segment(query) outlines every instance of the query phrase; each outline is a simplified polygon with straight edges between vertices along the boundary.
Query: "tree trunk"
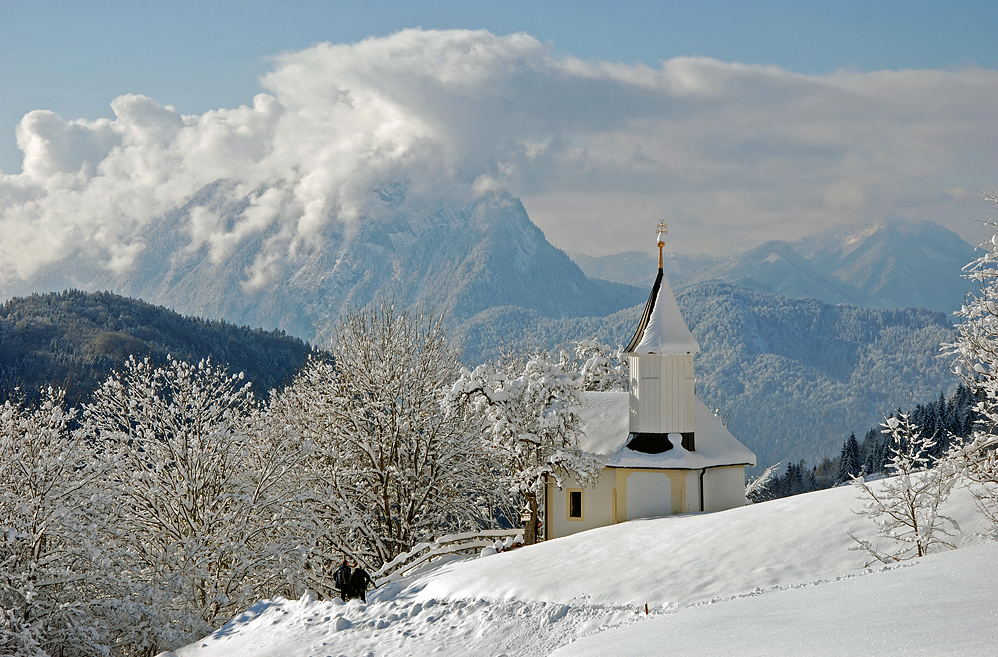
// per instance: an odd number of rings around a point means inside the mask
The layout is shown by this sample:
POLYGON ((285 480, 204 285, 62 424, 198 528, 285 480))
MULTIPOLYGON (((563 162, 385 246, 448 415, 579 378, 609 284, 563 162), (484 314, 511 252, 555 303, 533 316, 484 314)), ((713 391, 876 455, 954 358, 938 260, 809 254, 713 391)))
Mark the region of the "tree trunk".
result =
POLYGON ((530 518, 527 522, 524 528, 524 545, 534 545, 537 541, 538 506, 536 494, 530 492, 527 496, 527 500, 530 514, 530 518))

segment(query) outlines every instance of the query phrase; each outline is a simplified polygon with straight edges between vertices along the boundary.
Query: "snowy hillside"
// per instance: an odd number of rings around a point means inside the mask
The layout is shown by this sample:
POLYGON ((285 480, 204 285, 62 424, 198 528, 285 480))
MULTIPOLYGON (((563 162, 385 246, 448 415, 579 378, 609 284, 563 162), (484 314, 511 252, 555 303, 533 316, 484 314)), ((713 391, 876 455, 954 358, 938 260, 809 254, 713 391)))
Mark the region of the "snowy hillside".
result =
POLYGON ((711 514, 698 514, 627 522, 488 557, 454 561, 372 592, 367 603, 281 599, 259 603, 210 636, 176 652, 183 657, 310 655, 444 655, 448 656, 559 655, 651 654, 666 645, 670 654, 947 654, 988 655, 998 637, 998 577, 993 570, 998 546, 973 535, 983 527, 966 490, 958 489, 943 509, 962 526, 961 549, 894 566, 865 568, 865 554, 854 550, 850 532, 862 538, 874 538, 874 524, 853 512, 860 507, 855 488, 843 487, 711 514))

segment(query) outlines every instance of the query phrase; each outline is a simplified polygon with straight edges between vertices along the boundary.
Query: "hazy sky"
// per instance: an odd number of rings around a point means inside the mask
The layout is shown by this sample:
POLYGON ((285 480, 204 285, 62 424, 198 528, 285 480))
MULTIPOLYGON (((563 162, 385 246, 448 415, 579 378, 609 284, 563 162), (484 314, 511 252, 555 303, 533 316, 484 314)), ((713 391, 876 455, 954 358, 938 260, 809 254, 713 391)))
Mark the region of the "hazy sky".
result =
POLYGON ((876 220, 893 215, 933 219, 975 241, 981 230, 969 220, 992 210, 976 191, 998 187, 998 3, 992 2, 426 2, 36 2, 0 3, 0 277, 25 276, 81 248, 102 255, 111 268, 127 268, 141 255, 143 227, 212 180, 225 176, 244 185, 277 185, 282 195, 258 199, 236 228, 222 228, 209 212, 189 227, 192 242, 209 241, 220 255, 245 236, 281 220, 306 237, 318 221, 363 221, 370 189, 391 177, 407 178, 412 196, 477 194, 505 188, 522 198, 532 218, 558 247, 598 254, 646 248, 656 220, 670 221, 677 251, 731 253, 773 238, 793 239, 835 223, 876 220))

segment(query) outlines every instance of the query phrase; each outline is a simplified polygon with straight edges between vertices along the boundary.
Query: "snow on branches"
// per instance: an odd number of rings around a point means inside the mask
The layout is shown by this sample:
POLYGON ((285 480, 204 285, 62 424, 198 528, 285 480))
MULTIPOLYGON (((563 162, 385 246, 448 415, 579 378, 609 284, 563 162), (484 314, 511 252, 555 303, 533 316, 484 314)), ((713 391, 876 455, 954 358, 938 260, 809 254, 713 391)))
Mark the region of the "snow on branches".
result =
POLYGON ((207 360, 194 365, 170 358, 162 368, 147 360, 130 359, 98 389, 85 412, 85 427, 95 443, 107 480, 105 540, 108 555, 128 571, 131 595, 149 604, 147 611, 156 616, 134 628, 135 635, 124 640, 153 648, 199 637, 279 584, 291 548, 277 540, 287 497, 280 484, 295 463, 298 453, 259 437, 260 408, 241 375, 230 375, 207 360))
MULTIPOLYGON (((314 561, 330 564, 346 553, 373 569, 422 542, 444 533, 490 525, 493 484, 477 443, 467 439, 469 419, 455 416, 445 417, 439 402, 458 371, 458 349, 447 337, 443 318, 410 314, 388 302, 375 309, 348 313, 337 323, 329 359, 313 358, 292 385, 276 398, 271 413, 299 431, 313 446, 312 456, 303 464, 301 489, 305 492, 301 534, 309 539, 314 561)), ((332 588, 327 571, 311 569, 312 583, 319 591, 332 588)))
POLYGON ((902 413, 895 417, 886 418, 882 431, 890 438, 888 468, 893 474, 889 478, 868 482, 862 477, 854 478, 854 483, 862 492, 860 499, 865 501, 861 514, 867 516, 877 524, 880 536, 888 541, 888 547, 883 547, 853 536, 859 545, 855 549, 863 549, 876 560, 885 563, 895 562, 922 556, 941 549, 952 549, 956 546, 947 540, 960 530, 955 520, 939 513, 939 508, 951 492, 956 479, 945 461, 933 463, 929 453, 936 441, 931 436, 925 435, 911 420, 909 414, 902 413))
POLYGON ((71 429, 76 413, 64 410, 62 390, 44 389, 37 407, 30 408, 8 401, 0 408, 0 654, 40 655, 60 653, 75 654, 99 654, 101 646, 91 619, 101 612, 92 591, 101 575, 92 557, 95 549, 87 534, 88 519, 81 503, 86 497, 86 490, 99 474, 90 457, 90 449, 78 431, 71 429))
POLYGON ((206 360, 194 365, 168 357, 165 363, 131 357, 97 389, 81 415, 65 410, 61 392, 49 389, 33 407, 8 401, 0 409, 0 654, 149 654, 182 645, 217 628, 231 615, 263 597, 294 594, 303 585, 329 593, 330 564, 347 553, 371 568, 443 533, 496 526, 515 517, 514 501, 529 503, 535 528, 538 496, 548 478, 560 485, 568 475, 585 484, 598 477, 599 460, 577 448, 582 389, 612 390, 626 382, 626 370, 613 350, 593 342, 579 343, 574 359, 538 353, 470 371, 459 367, 459 349, 448 340, 442 317, 411 315, 387 303, 378 309, 344 315, 329 354, 314 357, 286 390, 272 393, 269 408, 257 400, 243 379, 206 360))
MULTIPOLYGON (((952 343, 943 345, 944 354, 954 358, 953 370, 979 400, 975 409, 977 416, 976 428, 969 440, 952 448, 949 457, 952 466, 972 483, 971 490, 977 500, 979 508, 992 523, 993 533, 998 535, 998 405, 998 233, 978 248, 985 253, 965 267, 965 277, 979 283, 979 291, 969 296, 957 314, 960 320, 957 326, 957 339, 952 343)), ((984 223, 998 230, 998 222, 991 220, 984 223)), ((998 199, 992 194, 986 198, 998 206, 998 199)))
POLYGON ((596 340, 583 340, 575 343, 573 367, 577 369, 582 378, 582 388, 587 391, 627 391, 629 383, 629 371, 627 362, 620 348, 615 349, 596 340))
POLYGON ((595 482, 601 467, 599 459, 579 448, 580 422, 579 414, 583 401, 583 376, 572 370, 569 356, 563 352, 556 358, 541 351, 524 357, 507 357, 497 364, 482 365, 472 370, 464 367, 443 402, 449 416, 467 412, 482 419, 484 444, 500 465, 503 478, 511 493, 524 499, 530 512, 525 534, 526 544, 536 541, 537 501, 549 476, 560 488, 566 475, 573 477, 585 486, 595 482))
POLYGON ((752 503, 757 503, 770 499, 769 488, 775 482, 778 477, 778 471, 781 464, 782 463, 778 462, 766 468, 762 474, 746 483, 745 490, 745 497, 752 503))

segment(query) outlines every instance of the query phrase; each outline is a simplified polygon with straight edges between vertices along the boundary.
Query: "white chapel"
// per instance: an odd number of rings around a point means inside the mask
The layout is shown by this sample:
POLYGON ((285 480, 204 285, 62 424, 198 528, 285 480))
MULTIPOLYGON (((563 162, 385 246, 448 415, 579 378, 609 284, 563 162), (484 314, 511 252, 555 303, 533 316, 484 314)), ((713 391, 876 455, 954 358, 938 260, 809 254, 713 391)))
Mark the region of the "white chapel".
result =
POLYGON ((601 457, 605 466, 595 486, 585 489, 570 481, 562 490, 549 482, 545 492, 544 537, 553 538, 632 519, 705 511, 718 511, 744 505, 745 467, 756 465, 755 454, 738 441, 694 393, 694 356, 701 349, 684 321, 662 268, 667 225, 658 225, 659 271, 637 329, 625 350, 630 370, 629 392, 588 392, 582 414, 584 436, 579 447, 601 457))

